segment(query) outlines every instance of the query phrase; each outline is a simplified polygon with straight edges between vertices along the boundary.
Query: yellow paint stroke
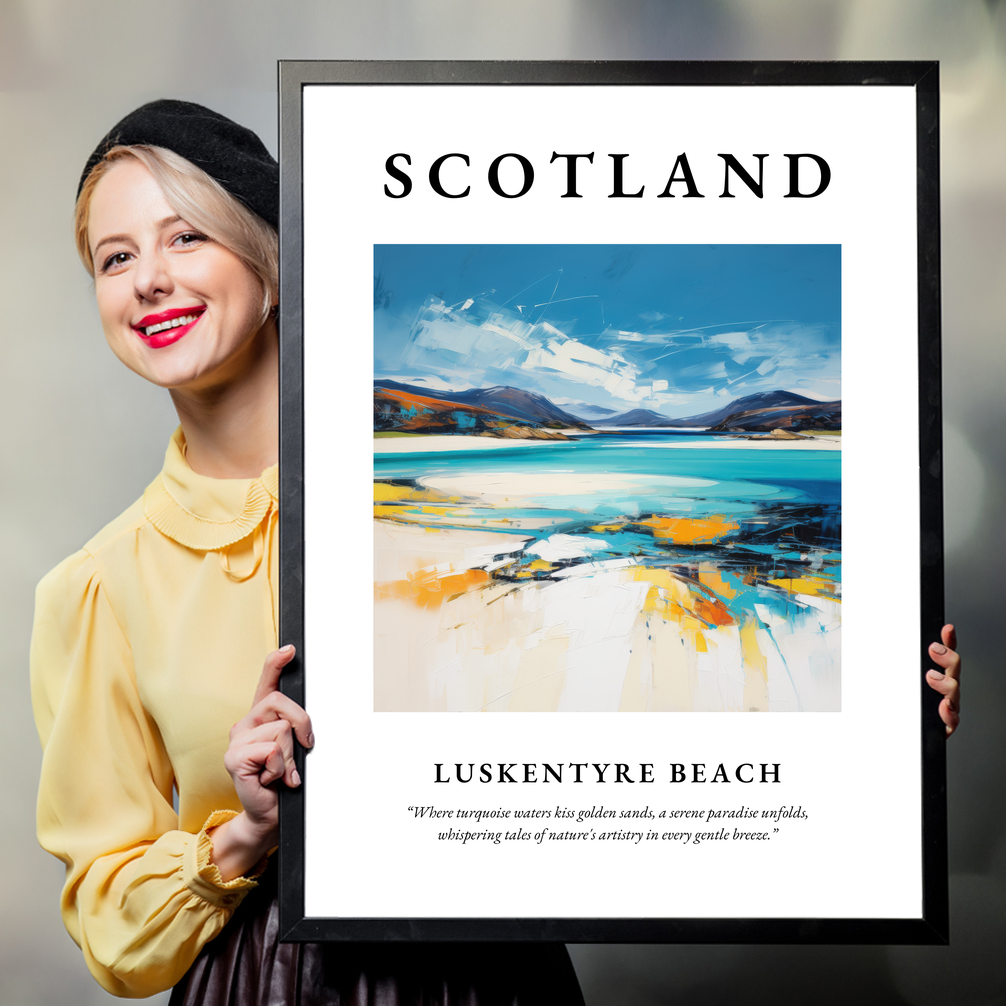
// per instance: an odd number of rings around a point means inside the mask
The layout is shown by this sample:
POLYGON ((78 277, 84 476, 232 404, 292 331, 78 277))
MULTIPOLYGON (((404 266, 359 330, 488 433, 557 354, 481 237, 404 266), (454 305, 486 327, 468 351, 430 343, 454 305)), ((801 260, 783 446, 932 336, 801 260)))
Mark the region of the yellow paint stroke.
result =
POLYGON ((442 502, 456 502, 438 491, 421 487, 413 487, 375 481, 373 485, 374 497, 374 503, 389 502, 429 502, 434 500, 442 502))
POLYGON ((634 525, 648 529, 656 539, 665 540, 682 545, 716 543, 739 529, 739 525, 720 514, 706 518, 670 517, 652 516, 643 520, 634 522, 634 525))
POLYGON ((463 498, 450 496, 438 490, 419 486, 414 487, 399 485, 374 480, 373 484, 374 498, 374 517, 405 521, 415 521, 418 514, 439 515, 444 512, 443 504, 455 504, 464 502, 463 498))
POLYGON ((592 526, 590 529, 595 532, 604 533, 610 533, 618 531, 624 528, 626 524, 625 520, 620 522, 604 523, 592 526))
MULTIPOLYGON (((382 504, 374 507, 373 517, 380 519, 396 520, 402 522, 424 525, 431 523, 427 518, 433 518, 432 523, 436 524, 444 520, 459 521, 469 516, 463 509, 446 506, 424 506, 389 504, 382 504)), ((482 523, 499 523, 483 520, 482 523)))
POLYGON ((745 619, 739 630, 740 639, 744 663, 760 672, 763 680, 767 682, 768 672, 767 661, 760 649, 757 638, 757 623, 752 619, 745 619))
POLYGON ((375 601, 397 598, 407 600, 423 608, 438 607, 447 601, 466 593, 483 588, 490 583, 490 575, 481 569, 470 569, 455 574, 452 566, 450 571, 444 573, 433 570, 421 570, 410 574, 403 580, 378 582, 374 583, 375 601))
POLYGON ((768 712, 768 688, 767 684, 768 674, 767 661, 758 644, 757 634, 758 630, 757 623, 753 618, 745 618, 739 632, 744 673, 744 681, 742 701, 744 711, 753 712, 768 712))
POLYGON ((513 572, 513 576, 518 579, 524 579, 537 578, 535 574, 546 572, 550 572, 556 567, 551 563, 542 559, 535 559, 520 566, 513 572))
POLYGON ((840 601, 838 595, 839 585, 836 581, 822 577, 810 576, 804 577, 772 579, 768 581, 771 585, 777 586, 792 594, 802 594, 812 596, 824 596, 840 601))
POLYGON ((682 629, 697 631, 712 625, 720 626, 735 624, 735 619, 724 603, 700 584, 677 575, 666 569, 642 566, 634 566, 624 572, 629 581, 651 583, 644 604, 644 610, 658 614, 666 619, 677 622, 682 629))
POLYGON ((453 503, 464 502, 462 497, 452 496, 434 488, 419 486, 410 486, 398 485, 380 481, 373 481, 374 503, 398 502, 439 503, 449 502, 453 503))

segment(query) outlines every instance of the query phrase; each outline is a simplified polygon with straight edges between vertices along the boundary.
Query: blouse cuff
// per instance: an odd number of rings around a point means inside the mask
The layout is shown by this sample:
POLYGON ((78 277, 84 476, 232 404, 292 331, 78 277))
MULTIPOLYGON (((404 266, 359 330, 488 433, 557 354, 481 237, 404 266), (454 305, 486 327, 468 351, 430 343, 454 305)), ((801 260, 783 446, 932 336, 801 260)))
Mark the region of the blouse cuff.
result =
POLYGON ((247 875, 224 881, 218 867, 211 860, 213 846, 208 831, 236 817, 239 812, 232 810, 221 810, 212 812, 193 842, 186 843, 183 859, 183 877, 187 887, 201 898, 220 908, 233 909, 243 900, 248 891, 258 886, 256 880, 264 871, 269 863, 266 855, 247 875))

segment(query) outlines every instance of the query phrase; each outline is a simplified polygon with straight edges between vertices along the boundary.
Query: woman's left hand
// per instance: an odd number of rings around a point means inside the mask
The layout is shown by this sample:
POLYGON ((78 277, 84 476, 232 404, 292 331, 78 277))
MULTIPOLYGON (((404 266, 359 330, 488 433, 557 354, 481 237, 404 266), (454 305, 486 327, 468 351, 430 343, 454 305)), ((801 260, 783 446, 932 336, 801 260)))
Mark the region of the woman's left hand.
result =
POLYGON ((930 658, 944 670, 929 669, 926 676, 927 682, 935 691, 944 696, 939 706, 939 714, 946 727, 946 736, 950 736, 958 726, 960 717, 960 687, 961 657, 956 651, 957 645, 956 631, 953 625, 948 624, 944 626, 941 632, 941 643, 931 643, 929 650, 930 658))
POLYGON ((296 654, 293 646, 286 646, 267 655, 250 712, 232 727, 224 763, 243 809, 241 813, 208 832, 212 844, 211 859, 225 881, 244 874, 277 844, 279 826, 277 785, 281 780, 287 787, 296 788, 302 783, 294 761, 294 735, 308 749, 314 742, 311 721, 305 710, 279 690, 279 680, 284 668, 296 654))

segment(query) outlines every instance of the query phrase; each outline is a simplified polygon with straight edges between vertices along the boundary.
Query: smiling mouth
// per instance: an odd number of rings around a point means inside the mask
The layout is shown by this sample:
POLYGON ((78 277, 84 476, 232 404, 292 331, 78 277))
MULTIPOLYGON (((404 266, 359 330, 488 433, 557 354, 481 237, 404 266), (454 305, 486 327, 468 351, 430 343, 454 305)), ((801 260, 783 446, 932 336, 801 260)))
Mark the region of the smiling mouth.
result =
POLYGON ((149 326, 140 330, 145 337, 149 337, 160 332, 192 323, 199 316, 197 312, 176 318, 157 324, 149 326))
POLYGON ((155 335, 192 324, 201 316, 205 308, 199 308, 186 310, 166 312, 160 316, 149 316, 141 320, 141 323, 133 326, 135 331, 142 337, 148 339, 155 335), (149 321, 147 325, 142 324, 149 321))
POLYGON ((206 311, 206 306, 199 305, 187 308, 176 308, 145 316, 132 326, 134 332, 142 339, 145 346, 152 350, 158 350, 176 343, 188 334, 206 311))

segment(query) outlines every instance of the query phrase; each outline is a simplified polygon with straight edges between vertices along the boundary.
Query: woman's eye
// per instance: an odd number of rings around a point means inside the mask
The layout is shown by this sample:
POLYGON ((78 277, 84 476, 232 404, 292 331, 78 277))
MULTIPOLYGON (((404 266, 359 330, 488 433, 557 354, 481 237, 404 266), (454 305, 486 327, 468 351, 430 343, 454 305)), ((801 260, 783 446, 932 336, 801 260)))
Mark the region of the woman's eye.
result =
POLYGON ((182 233, 175 238, 174 242, 177 246, 188 247, 205 242, 207 240, 206 236, 198 232, 191 231, 182 233))
POLYGON ((106 272, 113 271, 128 262, 130 258, 129 252, 119 252, 111 255, 105 259, 102 268, 102 272, 106 272))

